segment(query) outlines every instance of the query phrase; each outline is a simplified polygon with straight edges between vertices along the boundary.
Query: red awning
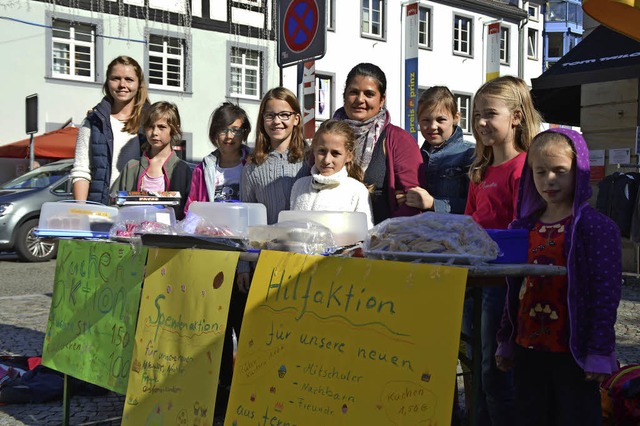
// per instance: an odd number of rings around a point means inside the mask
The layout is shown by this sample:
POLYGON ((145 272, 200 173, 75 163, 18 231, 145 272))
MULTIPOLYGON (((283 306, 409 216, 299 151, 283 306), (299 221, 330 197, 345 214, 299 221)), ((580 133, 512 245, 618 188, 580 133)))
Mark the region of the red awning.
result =
MULTIPOLYGON (((34 156, 36 158, 59 159, 74 158, 75 154, 75 145, 78 132, 78 127, 67 127, 62 129, 49 132, 34 137, 34 145, 35 149, 34 156)), ((30 137, 16 142, 0 146, 0 157, 5 158, 29 158, 30 153, 29 151, 30 137)))

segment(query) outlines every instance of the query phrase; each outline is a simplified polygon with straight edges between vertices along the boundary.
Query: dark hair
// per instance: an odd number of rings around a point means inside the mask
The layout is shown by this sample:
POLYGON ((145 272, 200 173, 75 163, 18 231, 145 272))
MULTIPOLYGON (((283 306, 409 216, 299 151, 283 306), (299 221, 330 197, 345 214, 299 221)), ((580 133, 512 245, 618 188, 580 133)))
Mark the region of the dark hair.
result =
MULTIPOLYGON (((153 104, 148 108, 145 111, 142 118, 142 126, 144 130, 153 126, 153 125, 158 119, 165 118, 170 129, 171 139, 169 144, 173 147, 179 145, 182 140, 181 120, 177 106, 170 102, 164 101, 160 101, 153 104)), ((142 144, 142 150, 146 151, 150 148, 150 144, 146 141, 142 144)))
POLYGON ((249 134, 251 131, 251 126, 246 111, 239 106, 225 101, 222 105, 215 109, 210 118, 209 133, 209 139, 214 146, 214 147, 218 147, 218 134, 238 119, 242 120, 241 130, 242 134, 242 141, 246 142, 249 134))
POLYGON ((299 124, 293 128, 289 145, 289 152, 288 161, 291 163, 296 163, 304 159, 306 145, 303 134, 303 130, 301 109, 297 98, 292 91, 284 87, 276 87, 268 91, 262 99, 259 110, 256 128, 256 140, 254 150, 250 156, 249 161, 258 165, 262 164, 266 159, 271 149, 270 139, 264 129, 264 119, 263 115, 268 101, 273 100, 282 100, 288 103, 292 110, 299 118, 299 124))
POLYGON ((386 87, 387 83, 385 74, 377 65, 370 63, 360 63, 351 69, 347 76, 343 93, 343 100, 346 96, 346 89, 356 77, 360 76, 372 78, 376 83, 382 98, 385 98, 386 94, 386 87))
POLYGON ((147 88, 142 69, 137 61, 128 56, 121 55, 112 60, 109 64, 106 71, 106 78, 103 87, 103 92, 108 101, 113 104, 114 100, 109 90, 108 83, 113 68, 117 65, 131 66, 134 70, 135 74, 138 79, 138 90, 135 96, 134 103, 133 112, 126 122, 123 130, 131 134, 137 133, 140 127, 142 111, 145 104, 149 103, 147 88))
POLYGON ((356 138, 350 126, 346 122, 332 119, 323 122, 314 135, 311 146, 313 150, 322 135, 329 134, 340 136, 344 139, 345 150, 352 154, 352 161, 345 164, 347 170, 348 176, 353 178, 363 183, 364 172, 359 164, 355 162, 356 150, 356 138))
POLYGON ((442 106, 450 113, 454 119, 459 113, 456 99, 452 92, 445 86, 433 86, 423 92, 418 101, 418 108, 417 112, 418 118, 424 110, 431 111, 435 108, 442 106))

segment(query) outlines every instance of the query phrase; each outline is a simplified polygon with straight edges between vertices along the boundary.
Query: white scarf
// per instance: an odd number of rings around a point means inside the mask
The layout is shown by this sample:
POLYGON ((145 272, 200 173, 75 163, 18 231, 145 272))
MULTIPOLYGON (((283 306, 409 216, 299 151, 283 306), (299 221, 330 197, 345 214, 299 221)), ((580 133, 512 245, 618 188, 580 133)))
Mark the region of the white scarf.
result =
POLYGON ((319 191, 325 189, 329 189, 337 187, 344 179, 348 177, 348 173, 346 167, 343 166, 343 168, 337 172, 329 176, 325 176, 320 174, 316 166, 314 165, 311 170, 312 181, 311 184, 312 189, 319 191))

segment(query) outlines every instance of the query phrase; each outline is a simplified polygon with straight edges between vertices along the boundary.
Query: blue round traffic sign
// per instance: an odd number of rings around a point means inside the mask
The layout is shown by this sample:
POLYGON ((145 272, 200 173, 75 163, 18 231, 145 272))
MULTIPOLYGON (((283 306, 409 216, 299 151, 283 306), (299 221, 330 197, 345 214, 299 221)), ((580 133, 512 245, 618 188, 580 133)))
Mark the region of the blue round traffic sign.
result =
POLYGON ((289 49, 295 52, 299 52, 303 51, 309 47, 315 38, 318 27, 319 16, 317 4, 315 0, 293 0, 286 11, 284 19, 284 39, 289 49))

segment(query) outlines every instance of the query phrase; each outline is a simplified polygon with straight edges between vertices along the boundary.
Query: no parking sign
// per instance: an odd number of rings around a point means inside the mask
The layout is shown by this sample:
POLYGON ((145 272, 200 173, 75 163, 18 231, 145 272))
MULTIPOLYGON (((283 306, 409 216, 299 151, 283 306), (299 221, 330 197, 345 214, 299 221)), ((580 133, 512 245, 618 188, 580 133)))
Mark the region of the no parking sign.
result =
POLYGON ((283 0, 278 3, 278 20, 279 34, 277 42, 278 50, 277 61, 279 66, 283 67, 306 61, 323 58, 326 50, 326 9, 325 0, 283 0))

